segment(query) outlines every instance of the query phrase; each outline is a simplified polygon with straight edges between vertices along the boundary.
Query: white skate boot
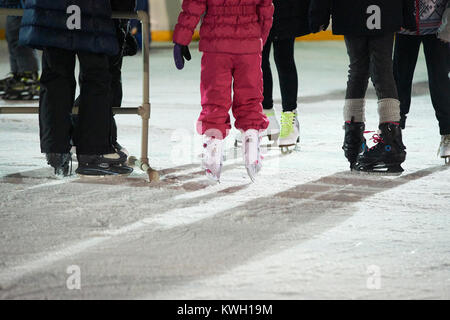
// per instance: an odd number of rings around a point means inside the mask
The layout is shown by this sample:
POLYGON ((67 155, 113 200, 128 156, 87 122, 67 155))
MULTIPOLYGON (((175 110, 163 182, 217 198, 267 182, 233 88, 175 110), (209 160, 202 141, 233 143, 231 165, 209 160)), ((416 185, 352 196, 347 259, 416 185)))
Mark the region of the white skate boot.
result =
POLYGON ((220 182, 221 171, 223 164, 223 144, 224 144, 223 140, 216 139, 211 137, 206 137, 203 146, 202 162, 202 166, 205 171, 207 178, 215 182, 220 182))
POLYGON ((299 136, 300 132, 300 127, 299 122, 297 116, 297 111, 295 110, 291 112, 283 112, 281 118, 281 133, 279 139, 279 146, 283 154, 290 153, 291 151, 288 147, 296 146, 301 141, 299 136))
POLYGON ((448 164, 450 164, 450 134, 446 135, 443 135, 441 138, 441 145, 440 143, 439 153, 440 157, 445 159, 445 163, 448 164))
POLYGON ((258 131, 254 129, 251 129, 246 131, 243 135, 243 145, 242 145, 245 164, 246 169, 249 176, 252 181, 255 182, 256 176, 262 168, 262 157, 260 148, 260 144, 261 138, 258 131))
MULTIPOLYGON (((276 145, 280 134, 280 126, 276 116, 275 110, 273 108, 271 109, 265 109, 263 110, 266 115, 267 116, 269 121, 269 125, 267 129, 261 133, 260 137, 267 137, 271 145, 276 145)), ((235 146, 236 147, 240 144, 242 143, 242 136, 241 132, 239 132, 236 137, 235 146)))

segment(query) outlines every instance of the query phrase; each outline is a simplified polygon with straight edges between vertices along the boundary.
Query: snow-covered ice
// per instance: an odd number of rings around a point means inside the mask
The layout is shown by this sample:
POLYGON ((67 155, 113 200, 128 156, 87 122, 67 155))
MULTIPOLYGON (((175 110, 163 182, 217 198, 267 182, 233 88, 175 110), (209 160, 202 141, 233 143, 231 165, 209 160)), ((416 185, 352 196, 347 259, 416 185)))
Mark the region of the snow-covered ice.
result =
MULTIPOLYGON (((295 44, 300 80, 301 151, 284 156, 277 150, 268 150, 262 174, 256 183, 251 184, 242 163, 240 150, 234 149, 232 136, 227 140, 227 157, 221 185, 210 185, 199 168, 200 138, 194 132, 194 125, 200 109, 199 100, 200 53, 192 46, 193 59, 182 72, 173 67, 170 44, 157 44, 151 51, 151 92, 152 114, 150 134, 150 163, 163 173, 160 184, 148 184, 144 173, 136 171, 129 178, 97 179, 54 179, 39 148, 38 119, 36 115, 0 115, 0 299, 7 299, 77 299, 114 298, 141 299, 319 299, 323 298, 368 299, 450 299, 450 170, 436 154, 441 139, 428 91, 425 62, 422 54, 416 71, 413 103, 404 136, 408 154, 404 174, 398 177, 387 177, 350 174, 342 149, 342 108, 345 89, 348 60, 343 42, 304 42, 295 44), (69 266, 78 266, 81 273, 81 290, 68 290, 69 266)), ((123 80, 126 106, 137 107, 141 100, 141 56, 125 59, 123 80)), ((140 119, 136 116, 117 116, 120 143, 135 155, 140 154, 140 119)), ((376 100, 372 86, 368 94, 367 128, 375 130, 377 125, 376 100)), ((0 43, 0 76, 9 72, 5 41, 0 43)), ((274 97, 281 97, 277 85, 274 97)), ((279 98, 276 107, 280 113, 279 98)))

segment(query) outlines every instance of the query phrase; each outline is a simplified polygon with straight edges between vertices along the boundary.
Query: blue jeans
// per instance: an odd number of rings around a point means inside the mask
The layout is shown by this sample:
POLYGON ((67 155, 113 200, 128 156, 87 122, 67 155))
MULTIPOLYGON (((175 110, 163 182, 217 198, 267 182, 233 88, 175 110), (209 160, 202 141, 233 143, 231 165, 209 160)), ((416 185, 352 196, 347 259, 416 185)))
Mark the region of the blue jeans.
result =
POLYGON ((6 37, 8 44, 10 63, 11 73, 35 72, 39 72, 39 63, 38 56, 36 50, 27 47, 19 46, 19 34, 21 22, 22 17, 8 16, 6 24, 6 37))

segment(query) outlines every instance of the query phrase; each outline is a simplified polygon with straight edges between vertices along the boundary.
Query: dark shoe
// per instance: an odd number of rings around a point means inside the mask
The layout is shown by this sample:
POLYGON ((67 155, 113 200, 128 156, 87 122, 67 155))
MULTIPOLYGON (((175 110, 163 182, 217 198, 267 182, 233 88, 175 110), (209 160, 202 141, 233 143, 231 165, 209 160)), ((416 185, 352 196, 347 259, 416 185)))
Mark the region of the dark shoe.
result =
POLYGON ((348 160, 350 164, 351 170, 356 162, 357 157, 362 147, 366 141, 364 137, 365 124, 362 122, 355 122, 346 122, 344 126, 345 133, 344 142, 342 149, 344 150, 345 156, 348 160))
POLYGON ((399 124, 395 123, 383 123, 379 125, 380 134, 375 134, 372 138, 376 144, 375 146, 370 149, 365 145, 362 151, 358 156, 355 166, 355 170, 359 171, 370 172, 393 173, 399 173, 403 172, 401 165, 405 160, 406 156, 405 146, 402 141, 402 132, 399 124))
POLYGON ((71 153, 47 153, 46 155, 47 163, 54 168, 55 172, 55 175, 60 176, 68 176, 72 174, 72 160, 71 153))

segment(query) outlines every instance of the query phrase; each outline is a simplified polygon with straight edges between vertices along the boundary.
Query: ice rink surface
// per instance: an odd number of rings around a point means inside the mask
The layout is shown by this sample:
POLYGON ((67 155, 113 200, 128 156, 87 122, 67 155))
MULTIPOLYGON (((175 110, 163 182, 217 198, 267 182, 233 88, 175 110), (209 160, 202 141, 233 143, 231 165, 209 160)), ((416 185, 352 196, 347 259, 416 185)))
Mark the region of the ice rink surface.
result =
MULTIPOLYGON (((39 150, 38 115, 0 115, 0 299, 226 299, 450 299, 450 169, 436 154, 441 139, 429 95, 425 63, 422 54, 416 71, 413 103, 403 138, 408 152, 403 176, 389 177, 350 174, 341 148, 343 137, 342 109, 345 90, 348 60, 343 42, 308 42, 296 44, 296 57, 300 80, 299 103, 301 130, 301 151, 284 156, 277 150, 268 150, 262 173, 256 183, 251 184, 242 163, 240 150, 233 148, 233 137, 228 138, 227 157, 221 185, 210 185, 201 172, 199 163, 200 139, 194 132, 194 124, 200 110, 199 96, 200 55, 192 45, 193 59, 183 71, 177 71, 172 62, 170 44, 156 45, 151 51, 151 92, 152 114, 150 134, 150 164, 163 173, 160 184, 147 184, 145 175, 137 170, 128 178, 81 179, 76 177, 56 180, 39 150)), ((137 107, 141 100, 141 56, 124 60, 124 106, 137 107)), ((115 117, 119 128, 119 141, 134 155, 140 154, 140 118, 128 115, 115 117)), ((367 129, 377 130, 376 101, 372 85, 368 94, 367 129)), ((0 44, 0 75, 9 72, 6 45, 3 40, 0 44)), ((279 89, 276 85, 277 109, 280 114, 279 89)))

